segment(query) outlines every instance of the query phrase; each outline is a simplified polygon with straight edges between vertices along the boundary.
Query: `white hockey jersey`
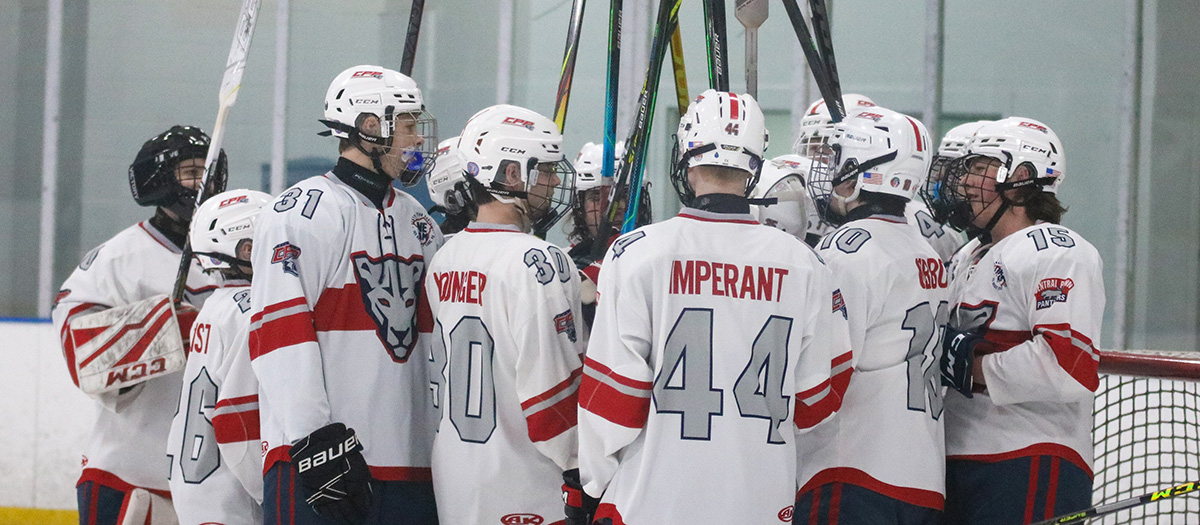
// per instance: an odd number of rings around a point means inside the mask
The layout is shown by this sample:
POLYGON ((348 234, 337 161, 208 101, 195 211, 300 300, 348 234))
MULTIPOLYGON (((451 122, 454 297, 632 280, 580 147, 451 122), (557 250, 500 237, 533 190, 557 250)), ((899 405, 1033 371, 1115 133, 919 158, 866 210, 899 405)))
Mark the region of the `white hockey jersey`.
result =
MULTIPOLYGON (((252 366, 260 384, 260 408, 265 470, 279 460, 290 460, 287 451, 294 442, 335 421, 354 429, 364 448, 363 455, 375 480, 430 481, 430 453, 437 419, 428 393, 427 348, 432 322, 422 288, 427 262, 442 243, 440 230, 413 197, 388 186, 380 207, 331 172, 299 182, 262 210, 255 232, 252 263, 255 270, 251 296, 252 312, 250 342, 252 366)), ((334 171, 347 169, 344 158, 334 171)))
POLYGON ((989 461, 1036 455, 1058 456, 1091 474, 1093 465, 1092 422, 1093 393, 1098 386, 1098 354, 1093 342, 1099 336, 1105 301, 1101 259, 1095 248, 1076 232, 1057 224, 1040 223, 1015 232, 992 245, 982 246, 977 238, 966 245, 953 259, 951 288, 955 306, 951 314, 951 324, 961 330, 977 330, 998 347, 997 353, 976 356, 982 367, 987 389, 970 399, 950 391, 945 402, 947 453, 953 459, 989 461))
MULTIPOLYGON (((84 452, 80 482, 91 481, 127 490, 130 485, 154 490, 161 495, 167 495, 169 466, 166 457, 158 453, 165 448, 172 417, 178 404, 182 374, 175 373, 143 382, 122 395, 115 392, 95 396, 99 406, 97 419, 84 452)), ((68 324, 72 317, 128 304, 158 295, 171 293, 182 251, 147 220, 124 230, 88 253, 78 267, 63 284, 58 294, 52 316, 72 378, 76 383, 74 346, 67 332, 68 324)), ((216 287, 217 280, 204 274, 198 264, 192 264, 184 301, 198 307, 216 287)))
POLYGON ((262 461, 259 443, 258 383, 251 368, 248 342, 250 319, 249 281, 229 280, 210 296, 193 324, 188 362, 183 374, 183 387, 177 412, 172 423, 166 451, 171 462, 170 481, 173 504, 181 525, 196 525, 204 523, 262 523, 262 461))
POLYGON ((599 303, 580 388, 580 469, 585 492, 602 498, 597 517, 612 517, 615 523, 779 523, 781 515, 790 515, 796 488, 795 442, 797 429, 808 429, 828 418, 839 407, 851 359, 842 297, 832 283, 831 274, 811 249, 786 232, 760 225, 749 213, 718 213, 685 207, 677 217, 627 233, 610 247, 601 270, 599 303))
POLYGON ((966 238, 963 233, 945 226, 935 221, 927 206, 919 200, 910 200, 905 206, 905 216, 910 226, 917 230, 921 235, 939 255, 943 262, 949 262, 953 255, 966 243, 966 238))
POLYGON ((578 270, 560 248, 508 225, 473 223, 443 246, 430 264, 426 288, 436 325, 432 356, 431 387, 442 417, 433 449, 433 472, 440 523, 513 523, 511 516, 541 517, 524 523, 552 523, 563 519, 562 472, 577 467, 577 400, 584 346, 578 270))
POLYGON ((832 482, 850 483, 913 505, 941 510, 944 506, 945 484, 945 454, 942 418, 943 400, 939 363, 942 352, 939 327, 948 322, 949 279, 940 257, 902 217, 877 215, 847 223, 823 239, 818 251, 832 272, 846 301, 855 369, 838 415, 830 423, 833 430, 822 430, 830 441, 801 440, 798 444, 801 493, 832 482))

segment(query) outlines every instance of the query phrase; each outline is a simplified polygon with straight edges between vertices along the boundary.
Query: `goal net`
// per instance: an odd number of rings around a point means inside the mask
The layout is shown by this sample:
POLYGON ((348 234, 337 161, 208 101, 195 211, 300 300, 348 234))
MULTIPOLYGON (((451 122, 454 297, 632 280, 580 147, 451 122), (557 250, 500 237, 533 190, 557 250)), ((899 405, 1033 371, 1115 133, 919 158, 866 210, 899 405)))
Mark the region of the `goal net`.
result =
MULTIPOLYGON (((1094 428, 1095 472, 1093 504, 1109 503, 1150 493, 1160 489, 1200 479, 1200 381, 1194 367, 1200 366, 1200 352, 1138 352, 1128 351, 1117 353, 1106 352, 1102 358, 1102 374, 1094 405, 1094 428), (1106 367, 1109 357, 1115 358, 1106 367)), ((1107 524, 1167 524, 1200 523, 1200 496, 1188 495, 1117 512, 1093 522, 1107 524)))

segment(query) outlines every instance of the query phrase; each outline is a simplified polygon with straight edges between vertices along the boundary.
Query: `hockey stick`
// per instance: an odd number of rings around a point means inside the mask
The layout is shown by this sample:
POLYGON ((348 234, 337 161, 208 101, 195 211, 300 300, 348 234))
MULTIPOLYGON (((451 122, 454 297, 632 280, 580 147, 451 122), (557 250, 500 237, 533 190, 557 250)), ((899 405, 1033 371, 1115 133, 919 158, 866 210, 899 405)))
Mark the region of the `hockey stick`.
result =
MULTIPOLYGON (((830 108, 831 118, 838 107, 827 103, 835 98, 840 101, 840 97, 835 96, 832 83, 827 77, 827 69, 817 50, 811 34, 804 19, 796 0, 783 0, 784 6, 805 55, 809 68, 813 75, 822 97, 830 108)), ((844 111, 837 116, 839 122, 844 115, 844 111)))
POLYGON ((829 108, 832 122, 836 123, 841 121, 846 114, 840 86, 840 79, 837 68, 832 42, 827 9, 825 0, 809 0, 812 13, 813 33, 816 45, 825 67, 826 79, 829 83, 833 98, 832 103, 827 97, 826 104, 829 108))
POLYGON ((670 44, 673 74, 675 82, 677 102, 680 117, 686 112, 690 101, 681 37, 680 27, 677 22, 671 37, 670 44))
POLYGON ((564 131, 569 98, 571 90, 581 31, 584 9, 586 0, 574 0, 572 8, 570 25, 568 30, 554 112, 554 120, 560 132, 564 131))
POLYGON ((745 71, 747 92, 756 99, 758 98, 758 28, 764 23, 768 16, 769 5, 767 0, 737 0, 735 7, 735 16, 745 29, 745 71))
POLYGON ((639 98, 639 109, 631 137, 627 142, 627 151, 621 173, 621 181, 627 181, 628 194, 625 213, 621 228, 622 235, 636 228, 636 217, 641 198, 645 158, 661 76, 662 64, 664 60, 669 39, 677 22, 678 12, 683 0, 661 0, 651 51, 650 61, 642 92, 639 98))
POLYGON ((724 0, 705 0, 704 9, 707 51, 708 51, 709 87, 721 91, 729 91, 726 35, 726 18, 724 0))
POLYGON ((1102 516, 1174 497, 1192 493, 1200 488, 1200 481, 1194 481, 1183 484, 1166 488, 1147 494, 1107 504, 1098 505, 1085 510, 1034 523, 1033 525, 1059 525, 1081 523, 1102 516))
MULTIPOLYGON (((242 5, 223 76, 218 97, 219 107, 205 161, 205 170, 195 200, 197 210, 204 199, 208 183, 216 168, 220 155, 224 132, 230 108, 234 105, 239 91, 261 0, 244 0, 242 5)), ((175 303, 181 303, 192 260, 191 243, 186 240, 171 297, 175 303)))
POLYGON ((410 13, 410 17, 401 61, 400 72, 405 75, 411 77, 414 64, 417 45, 421 25, 423 17, 424 0, 413 0, 410 13))
POLYGON ((608 52, 607 60, 605 114, 602 159, 602 185, 609 190, 610 198, 609 208, 601 214, 600 221, 590 254, 593 260, 603 259, 607 246, 607 242, 613 221, 610 214, 612 209, 611 196, 616 194, 614 183, 614 163, 616 143, 615 135, 617 111, 616 107, 618 95, 623 0, 610 0, 608 52))

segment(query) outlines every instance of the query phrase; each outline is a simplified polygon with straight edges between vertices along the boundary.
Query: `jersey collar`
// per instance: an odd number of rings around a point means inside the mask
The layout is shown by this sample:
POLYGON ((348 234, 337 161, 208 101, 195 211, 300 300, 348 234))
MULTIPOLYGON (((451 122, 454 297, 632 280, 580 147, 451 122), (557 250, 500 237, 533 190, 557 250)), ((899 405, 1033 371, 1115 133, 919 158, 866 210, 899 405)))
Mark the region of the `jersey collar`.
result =
POLYGON ((499 232, 524 233, 521 229, 514 225, 506 224, 490 223, 476 222, 472 221, 463 231, 465 232, 476 233, 494 233, 499 232))
POLYGON ((383 208, 390 203, 387 199, 391 194, 392 182, 390 178, 358 165, 342 156, 333 169, 333 174, 340 180, 353 188, 364 196, 378 208, 383 208))

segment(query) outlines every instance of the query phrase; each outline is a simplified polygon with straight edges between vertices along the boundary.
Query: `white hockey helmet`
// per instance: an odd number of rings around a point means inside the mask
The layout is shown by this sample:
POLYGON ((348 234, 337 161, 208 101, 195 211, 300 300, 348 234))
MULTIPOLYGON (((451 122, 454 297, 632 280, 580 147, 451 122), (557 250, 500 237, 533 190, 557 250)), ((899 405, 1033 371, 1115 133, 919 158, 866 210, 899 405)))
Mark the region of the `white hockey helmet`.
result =
MULTIPOLYGON (((423 163, 432 154, 437 143, 436 121, 425 109, 421 92, 411 78, 396 71, 373 65, 360 65, 343 70, 331 83, 325 96, 324 118, 319 121, 331 129, 320 133, 355 142, 360 141, 383 147, 386 153, 403 155, 407 164, 398 178, 404 185, 411 186, 419 180, 423 163), (382 122, 378 136, 366 133, 360 128, 364 115, 374 115, 382 122), (410 115, 414 130, 401 130, 396 127, 397 116, 410 115), (399 151, 391 153, 398 137, 400 138, 399 151)), ((371 155, 377 171, 382 171, 377 155, 371 155)))
POLYGON ((1066 175, 1065 160, 1062 144, 1056 133, 1043 123, 1029 118, 1019 117, 1010 117, 984 124, 976 132, 966 149, 967 156, 984 156, 998 159, 1002 163, 996 175, 997 190, 1028 186, 1035 186, 1048 193, 1056 193, 1066 175), (1032 172, 1032 177, 1024 181, 1014 182, 1008 179, 1023 164, 1032 172))
MULTIPOLYGON (((793 146, 793 153, 810 158, 816 151, 832 134, 832 118, 823 98, 819 98, 810 104, 801 120, 799 128, 799 135, 793 146)), ((877 106, 872 100, 864 95, 853 93, 843 94, 842 100, 848 116, 855 114, 858 110, 877 106)))
POLYGON ((271 196, 262 192, 244 189, 225 191, 206 200, 196 212, 190 225, 189 239, 194 255, 204 270, 209 271, 233 268, 232 264, 238 260, 237 251, 240 242, 252 238, 260 209, 272 200, 271 196))
POLYGON ((465 201, 460 189, 457 185, 465 180, 463 169, 457 151, 459 136, 443 140, 439 143, 437 153, 431 160, 425 174, 428 191, 434 204, 443 208, 450 214, 458 214, 464 209, 465 201))
POLYGON ((776 203, 770 204, 757 203, 752 200, 751 213, 763 224, 785 231, 801 240, 805 239, 808 227, 808 203, 810 198, 806 190, 806 177, 811 161, 798 155, 790 154, 774 158, 763 165, 761 176, 750 194, 751 199, 776 199, 776 203))
POLYGON ((923 186, 929 171, 932 154, 927 129, 918 119, 877 106, 857 111, 835 126, 833 135, 819 158, 829 159, 827 163, 813 160, 808 187, 814 203, 823 220, 832 224, 839 224, 845 219, 832 210, 830 204, 835 199, 842 202, 849 202, 857 199, 861 191, 893 195, 910 201, 923 186), (850 196, 842 196, 834 191, 835 187, 852 178, 858 181, 850 196))
POLYGON ((553 120, 528 109, 505 104, 488 107, 472 116, 460 136, 458 147, 458 156, 466 175, 478 182, 500 202, 516 203, 518 199, 526 199, 530 205, 532 226, 535 231, 545 231, 559 219, 572 204, 574 195, 575 171, 562 152, 563 138, 553 120), (539 177, 549 174, 556 176, 559 181, 548 197, 529 200, 531 190, 539 184, 539 177), (506 188, 502 175, 510 163, 517 163, 520 180, 519 189, 506 188), (552 173, 543 173, 548 167, 552 173))
POLYGON ((710 89, 698 95, 680 121, 676 136, 675 149, 672 156, 673 169, 672 181, 678 194, 685 205, 689 204, 695 195, 687 179, 687 168, 704 165, 728 167, 746 171, 749 177, 745 195, 755 186, 760 173, 769 140, 764 117, 756 100, 749 94, 738 94, 710 89))
POLYGON ((944 223, 948 220, 952 205, 941 193, 945 172, 950 163, 966 154, 966 148, 978 129, 991 121, 979 120, 958 125, 950 129, 943 137, 937 151, 931 163, 929 175, 921 194, 936 221, 944 223))
MULTIPOLYGON (((588 142, 580 150, 573 164, 577 174, 575 189, 577 194, 598 187, 602 184, 603 152, 603 144, 588 142)), ((619 171, 619 167, 625 152, 624 141, 619 141, 615 144, 614 159, 614 173, 619 171)))

